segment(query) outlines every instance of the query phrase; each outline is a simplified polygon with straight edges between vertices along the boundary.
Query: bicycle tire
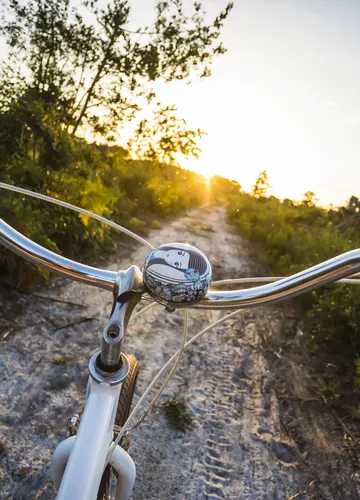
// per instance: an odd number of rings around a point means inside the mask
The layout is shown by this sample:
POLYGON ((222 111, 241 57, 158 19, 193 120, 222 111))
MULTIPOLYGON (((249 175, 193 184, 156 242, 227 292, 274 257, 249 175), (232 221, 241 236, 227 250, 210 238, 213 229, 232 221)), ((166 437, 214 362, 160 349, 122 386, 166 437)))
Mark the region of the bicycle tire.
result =
MULTIPOLYGON (((115 419, 115 425, 122 427, 126 421, 129 415, 137 378, 139 368, 137 360, 133 355, 126 355, 127 358, 130 364, 130 368, 129 373, 122 385, 115 419)), ((97 500, 108 500, 108 494, 112 471, 111 466, 107 465, 102 477, 97 497, 97 500)))

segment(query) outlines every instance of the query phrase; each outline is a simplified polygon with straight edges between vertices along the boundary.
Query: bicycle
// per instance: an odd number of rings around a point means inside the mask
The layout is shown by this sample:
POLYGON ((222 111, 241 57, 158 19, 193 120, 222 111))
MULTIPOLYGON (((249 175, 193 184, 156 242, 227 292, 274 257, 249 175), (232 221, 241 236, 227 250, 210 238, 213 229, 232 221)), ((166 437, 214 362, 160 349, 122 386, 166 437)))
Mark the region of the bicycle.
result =
MULTIPOLYGON (((155 403, 174 373, 183 351, 210 329, 236 314, 242 309, 283 300, 314 289, 324 284, 339 280, 348 283, 360 283, 355 279, 342 279, 360 270, 360 250, 354 250, 287 278, 224 280, 215 284, 226 285, 248 281, 275 281, 268 284, 244 290, 223 291, 209 290, 211 279, 211 266, 204 254, 194 247, 180 243, 163 245, 155 249, 145 240, 125 229, 121 229, 149 247, 151 251, 145 262, 143 271, 133 265, 124 271, 114 272, 87 266, 58 255, 32 242, 0 219, 0 242, 29 261, 62 275, 113 292, 114 298, 110 319, 104 329, 101 349, 90 358, 86 406, 81 418, 77 415, 68 423, 69 437, 58 446, 53 457, 53 475, 59 499, 106 499, 110 497, 112 487, 116 487, 115 500, 129 499, 135 480, 135 466, 128 452, 131 432, 138 426, 155 403), (130 407, 138 369, 136 359, 132 356, 125 356, 122 352, 123 337, 135 307, 145 296, 149 296, 170 312, 177 308, 184 309, 184 330, 180 349, 164 366, 147 389, 130 415, 130 407), (186 342, 187 309, 192 307, 202 309, 237 309, 214 323, 186 342), (173 362, 172 368, 165 381, 138 420, 130 426, 138 409, 161 376, 173 362)), ((103 218, 48 197, 0 183, 0 187, 14 190, 84 212, 104 222, 103 218)), ((114 223, 110 223, 113 227, 120 228, 114 223)))

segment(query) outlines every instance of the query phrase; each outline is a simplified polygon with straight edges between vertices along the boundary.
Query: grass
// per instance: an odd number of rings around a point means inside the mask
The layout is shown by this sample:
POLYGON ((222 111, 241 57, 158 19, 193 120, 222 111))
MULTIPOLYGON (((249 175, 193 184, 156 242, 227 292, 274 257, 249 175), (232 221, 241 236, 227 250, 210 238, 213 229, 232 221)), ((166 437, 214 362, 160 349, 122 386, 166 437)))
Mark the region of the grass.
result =
POLYGON ((6 452, 7 448, 7 443, 8 445, 6 438, 4 437, 0 437, 0 454, 2 454, 6 452))
POLYGON ((158 221, 160 220, 154 219, 151 224, 152 229, 160 229, 161 227, 161 223, 158 221))
POLYGON ((175 398, 170 398, 162 403, 163 409, 164 407, 165 416, 170 426, 185 433, 192 425, 193 419, 189 412, 187 411, 185 403, 175 398))
POLYGON ((69 359, 62 355, 58 354, 59 355, 55 355, 52 359, 52 364, 57 365, 66 365, 69 363, 69 359))
POLYGON ((340 392, 340 383, 338 380, 330 379, 325 379, 325 381, 322 387, 322 392, 324 396, 329 397, 336 397, 340 392))

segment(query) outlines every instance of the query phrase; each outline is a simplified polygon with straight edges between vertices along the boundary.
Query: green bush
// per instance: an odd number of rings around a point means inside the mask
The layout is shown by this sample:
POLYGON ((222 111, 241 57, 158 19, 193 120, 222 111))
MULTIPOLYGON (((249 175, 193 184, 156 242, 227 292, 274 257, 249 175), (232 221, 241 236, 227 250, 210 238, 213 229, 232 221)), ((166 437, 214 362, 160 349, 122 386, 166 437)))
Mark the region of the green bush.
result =
MULTIPOLYGON (((233 192, 239 190, 239 184, 221 178, 215 179, 211 194, 206 188, 207 182, 204 177, 176 166, 169 166, 147 161, 132 160, 124 149, 117 147, 98 146, 64 134, 56 148, 56 163, 49 164, 42 153, 41 141, 37 145, 38 152, 35 156, 32 149, 21 148, 15 153, 0 158, 0 177, 2 181, 55 197, 111 219, 136 232, 145 232, 148 217, 156 217, 152 227, 160 227, 157 218, 184 214, 189 209, 209 201, 215 197, 224 197, 227 188, 233 192)), ((84 256, 91 261, 91 257, 111 241, 109 227, 100 223, 89 217, 48 203, 1 189, 0 204, 0 216, 6 221, 28 237, 50 249, 78 259, 84 256)), ((0 246, 0 272, 13 283, 26 288, 34 286, 37 278, 46 277, 47 273, 33 268, 4 248, 0 246)), ((0 151, 2 137, 0 133, 0 151)))
MULTIPOLYGON (((242 194, 232 199, 228 208, 229 217, 241 233, 252 239, 261 243, 262 256, 276 274, 286 276, 297 272, 343 253, 360 247, 360 234, 359 229, 360 217, 358 213, 350 214, 346 209, 326 210, 308 203, 295 204, 289 200, 282 202, 275 198, 256 198, 246 194, 242 194)), ((319 343, 324 341, 333 346, 347 345, 354 349, 360 349, 360 288, 355 286, 335 284, 314 291, 297 299, 298 304, 306 310, 311 330, 319 343)))
POLYGON ((145 222, 136 217, 131 217, 127 224, 128 228, 134 232, 142 233, 144 231, 145 223, 145 222))
POLYGON ((161 223, 156 219, 154 219, 151 224, 153 230, 154 229, 160 229, 161 227, 161 223))

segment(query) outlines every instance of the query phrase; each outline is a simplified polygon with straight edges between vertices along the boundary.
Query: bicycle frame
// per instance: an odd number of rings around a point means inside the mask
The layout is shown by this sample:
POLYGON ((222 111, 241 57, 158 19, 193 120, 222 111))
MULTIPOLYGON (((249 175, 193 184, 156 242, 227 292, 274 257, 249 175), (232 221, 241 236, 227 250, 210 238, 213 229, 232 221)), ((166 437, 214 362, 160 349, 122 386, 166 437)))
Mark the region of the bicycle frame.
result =
MULTIPOLYGON (((102 475, 106 466, 109 448, 113 438, 113 430, 118 402, 122 383, 114 385, 104 382, 98 383, 89 376, 89 391, 84 412, 82 416, 79 428, 76 436, 67 439, 58 445, 54 453, 52 462, 54 484, 58 488, 60 484, 57 500, 95 500, 97 495, 102 475)), ((135 482, 135 466, 131 458, 119 445, 114 451, 109 462, 118 474, 118 478, 116 494, 116 500, 128 500, 135 482)))
MULTIPOLYGON (((127 373, 116 380, 109 380, 114 372, 113 368, 121 370, 120 362, 122 338, 134 307, 140 300, 143 293, 150 292, 144 285, 142 271, 134 265, 126 270, 115 272, 85 265, 58 255, 34 243, 0 219, 0 243, 31 262, 67 277, 114 292, 114 302, 110 319, 104 330, 100 362, 97 366, 90 366, 89 392, 77 435, 62 441, 53 454, 53 474, 55 485, 59 490, 57 500, 96 500, 97 494, 104 469, 108 461, 118 474, 116 500, 127 500, 132 492, 135 480, 135 465, 125 450, 118 446, 109 454, 109 447, 113 439, 113 430, 122 381, 127 373)), ((202 309, 237 309, 257 306, 290 298, 353 274, 360 270, 360 248, 333 258, 296 274, 268 284, 247 289, 220 291, 209 291, 201 301, 190 306, 202 309)), ((4 187, 60 204, 87 214, 126 232, 152 249, 155 247, 132 233, 103 218, 54 199, 0 183, 0 187, 4 187)), ((155 300, 159 301, 160 296, 153 293, 155 300)), ((178 307, 189 307, 185 302, 178 307)))

